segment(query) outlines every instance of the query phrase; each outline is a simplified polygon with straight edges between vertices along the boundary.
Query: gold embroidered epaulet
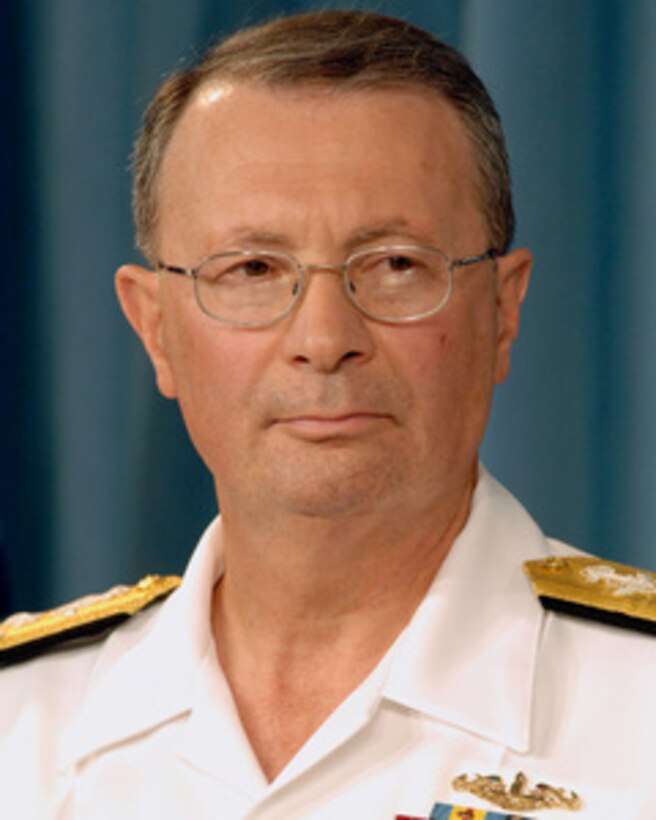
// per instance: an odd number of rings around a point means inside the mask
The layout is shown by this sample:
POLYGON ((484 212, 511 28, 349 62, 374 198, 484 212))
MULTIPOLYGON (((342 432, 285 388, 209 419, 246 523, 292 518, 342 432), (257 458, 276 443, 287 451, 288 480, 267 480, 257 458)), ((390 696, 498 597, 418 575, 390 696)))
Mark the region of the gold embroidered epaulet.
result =
POLYGON ((109 629, 140 611, 152 603, 170 594, 181 582, 177 576, 152 576, 146 577, 134 586, 117 586, 102 594, 86 596, 71 603, 43 613, 17 613, 0 624, 0 665, 5 665, 33 657, 51 648, 75 639, 87 639, 104 635, 109 629))
POLYGON ((589 557, 567 556, 525 562, 524 567, 544 608, 656 635, 656 573, 601 559, 589 557))

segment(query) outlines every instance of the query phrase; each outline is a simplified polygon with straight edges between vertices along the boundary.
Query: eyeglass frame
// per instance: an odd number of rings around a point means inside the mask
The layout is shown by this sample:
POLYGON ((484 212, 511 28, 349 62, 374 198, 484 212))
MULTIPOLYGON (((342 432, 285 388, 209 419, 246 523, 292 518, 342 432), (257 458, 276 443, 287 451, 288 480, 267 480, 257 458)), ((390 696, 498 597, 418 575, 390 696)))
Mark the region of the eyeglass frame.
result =
POLYGON ((450 300, 453 290, 453 271, 457 268, 467 267, 488 260, 494 260, 504 254, 498 248, 492 247, 479 254, 453 259, 437 247, 426 244, 405 244, 377 246, 356 251, 348 256, 342 264, 303 264, 292 254, 282 251, 266 249, 240 249, 228 250, 210 254, 193 267, 176 266, 167 264, 160 260, 155 264, 155 270, 193 278, 195 300, 202 312, 210 318, 228 326, 246 328, 261 328, 275 324, 287 317, 301 300, 306 289, 310 272, 330 272, 341 273, 345 293, 350 303, 362 314, 374 321, 387 324, 405 324, 415 322, 436 314, 442 310, 450 300), (267 255, 287 259, 297 271, 299 288, 292 296, 289 306, 283 313, 273 319, 259 322, 247 322, 225 319, 216 315, 206 308, 199 294, 198 283, 200 270, 210 260, 228 256, 245 257, 254 255, 267 255), (448 281, 444 297, 436 306, 426 311, 406 317, 382 317, 372 313, 358 303, 353 295, 353 290, 349 287, 352 283, 348 274, 354 260, 367 255, 389 251, 398 252, 412 250, 421 250, 436 253, 447 262, 448 281))

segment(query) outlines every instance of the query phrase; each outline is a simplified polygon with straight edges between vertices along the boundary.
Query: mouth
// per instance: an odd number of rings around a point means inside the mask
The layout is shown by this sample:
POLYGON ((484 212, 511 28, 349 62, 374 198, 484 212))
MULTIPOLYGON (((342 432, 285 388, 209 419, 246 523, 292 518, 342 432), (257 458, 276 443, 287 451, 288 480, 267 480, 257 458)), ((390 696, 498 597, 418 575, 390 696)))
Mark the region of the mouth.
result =
POLYGON ((357 411, 338 414, 309 413, 276 419, 274 425, 290 435, 309 440, 323 440, 333 438, 356 437, 373 431, 383 423, 390 420, 389 416, 381 413, 365 411, 357 411))

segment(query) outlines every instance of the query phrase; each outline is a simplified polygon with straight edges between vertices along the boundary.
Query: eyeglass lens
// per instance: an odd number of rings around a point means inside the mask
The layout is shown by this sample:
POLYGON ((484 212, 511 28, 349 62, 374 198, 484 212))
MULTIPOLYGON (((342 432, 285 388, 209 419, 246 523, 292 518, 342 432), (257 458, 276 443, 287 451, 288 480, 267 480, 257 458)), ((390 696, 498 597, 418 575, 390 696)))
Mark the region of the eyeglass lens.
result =
MULTIPOLYGON (((401 321, 436 311, 448 298, 450 283, 449 261, 441 252, 435 249, 411 246, 396 246, 361 252, 352 256, 344 266, 334 266, 335 273, 343 270, 347 295, 356 306, 374 318, 401 321)), ((303 287, 303 268, 292 256, 265 251, 224 253, 210 257, 197 269, 195 279, 197 296, 203 311, 218 319, 234 324, 255 325, 274 322, 290 311, 303 287)))

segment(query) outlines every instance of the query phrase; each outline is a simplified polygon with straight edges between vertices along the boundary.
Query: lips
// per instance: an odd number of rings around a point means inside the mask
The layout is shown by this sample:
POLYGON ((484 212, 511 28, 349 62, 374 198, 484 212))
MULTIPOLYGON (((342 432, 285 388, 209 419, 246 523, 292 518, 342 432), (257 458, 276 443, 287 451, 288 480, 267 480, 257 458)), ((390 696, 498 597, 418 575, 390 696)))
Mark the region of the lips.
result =
POLYGON ((337 414, 311 413, 305 413, 277 419, 274 424, 284 431, 301 438, 314 439, 322 439, 340 437, 351 437, 364 434, 371 431, 391 418, 385 414, 368 411, 350 411, 337 414))

